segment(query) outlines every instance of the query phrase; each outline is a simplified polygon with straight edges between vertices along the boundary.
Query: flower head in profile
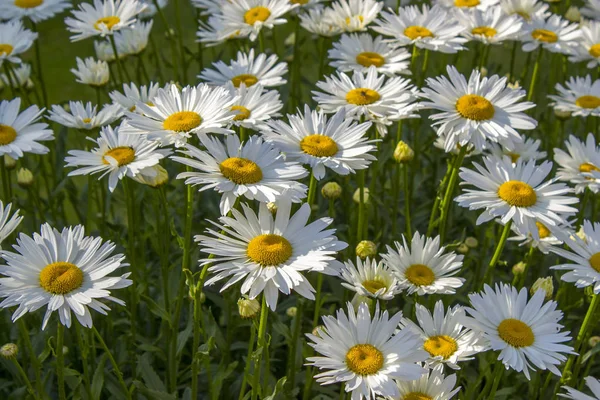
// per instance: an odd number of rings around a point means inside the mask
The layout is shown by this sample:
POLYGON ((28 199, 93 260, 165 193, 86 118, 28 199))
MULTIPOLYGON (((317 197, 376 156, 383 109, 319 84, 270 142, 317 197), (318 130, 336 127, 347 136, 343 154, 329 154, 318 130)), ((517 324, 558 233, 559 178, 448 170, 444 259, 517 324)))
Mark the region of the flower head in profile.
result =
POLYGON ((519 291, 511 285, 501 284, 494 289, 485 284, 483 292, 470 294, 469 299, 472 306, 465 308, 470 317, 464 318, 464 324, 483 336, 490 344, 491 350, 500 351, 498 358, 506 367, 524 373, 527 379, 530 379, 530 370, 548 370, 553 373, 560 376, 560 372, 557 366, 567 360, 565 354, 575 354, 572 347, 562 344, 571 340, 568 332, 561 332, 562 327, 559 323, 563 316, 562 312, 557 309, 557 304, 554 300, 544 303, 545 295, 545 290, 539 290, 528 300, 528 288, 523 288, 519 291))
POLYGON ((129 118, 122 127, 123 133, 147 135, 148 139, 160 141, 162 145, 174 144, 178 148, 185 144, 192 134, 201 135, 207 133, 216 133, 225 134, 233 132, 227 127, 236 114, 231 108, 236 100, 227 89, 220 87, 211 87, 205 84, 200 84, 196 86, 187 86, 180 90, 175 84, 169 84, 164 88, 160 88, 152 100, 150 105, 140 101, 136 103, 134 112, 126 111, 125 115, 129 118))
POLYGON ((22 221, 23 217, 19 215, 20 211, 19 208, 11 215, 12 204, 8 203, 5 208, 3 201, 0 201, 0 245, 15 230, 22 221))
MULTIPOLYGON (((148 21, 150 22, 136 24, 133 28, 121 30, 115 33, 115 41, 117 49, 117 53, 120 55, 138 55, 144 51, 148 43, 151 29, 153 25, 153 21, 148 21)), ((114 58, 114 49, 112 54, 114 58)))
POLYGON ((488 143, 487 150, 492 156, 500 158, 505 157, 509 157, 514 164, 519 160, 523 161, 536 160, 540 160, 546 158, 547 154, 545 151, 539 151, 539 148, 542 143, 540 139, 531 138, 524 135, 520 135, 519 139, 513 138, 506 140, 502 140, 498 143, 488 143))
POLYGON ((399 400, 450 400, 460 391, 460 387, 455 388, 457 379, 455 374, 444 376, 443 371, 443 366, 440 365, 433 368, 416 380, 406 382, 402 381, 396 381, 400 395, 399 400))
POLYGON ((370 23, 376 18, 383 7, 383 3, 375 0, 338 0, 331 4, 329 10, 325 15, 327 22, 337 27, 345 32, 365 31, 370 23))
POLYGON ((48 19, 72 6, 69 0, 17 0, 11 1, 9 0, 0 2, 0 15, 2 15, 2 19, 9 20, 19 20, 27 18, 36 23, 48 19))
POLYGON ((472 163, 476 170, 461 168, 460 177, 463 181, 460 185, 473 185, 476 189, 465 189, 463 194, 454 199, 463 207, 467 207, 472 210, 484 209, 483 213, 479 216, 476 223, 480 224, 496 218, 500 219, 502 224, 506 224, 512 220, 519 228, 520 232, 529 232, 535 239, 539 237, 536 222, 539 222, 550 228, 559 224, 565 224, 567 217, 576 213, 577 209, 570 206, 579 202, 577 197, 568 195, 574 191, 566 185, 561 183, 556 183, 557 178, 551 179, 544 182, 552 168, 552 163, 548 161, 544 162, 540 165, 536 165, 535 160, 525 162, 518 160, 514 165, 508 157, 499 158, 485 157, 482 165, 476 162, 472 163))
POLYGON ((343 32, 342 27, 336 25, 332 19, 327 16, 333 11, 329 8, 319 7, 315 7, 309 9, 305 12, 299 14, 300 24, 306 31, 319 36, 330 37, 336 36, 343 32))
POLYGON ((28 50, 33 45, 34 41, 38 38, 38 34, 25 28, 20 20, 15 20, 4 23, 0 23, 0 67, 5 60, 14 63, 21 63, 20 55, 28 50))
POLYGON ((554 101, 551 104, 556 110, 561 111, 570 112, 572 116, 578 116, 585 117, 589 116, 600 117, 600 80, 592 80, 591 75, 583 77, 572 77, 566 82, 564 86, 557 82, 555 87, 559 94, 547 96, 554 101))
POLYGON ((40 110, 38 106, 32 105, 20 113, 21 98, 16 98, 10 101, 6 100, 0 102, 0 156, 7 155, 14 159, 18 159, 23 157, 24 153, 45 154, 49 152, 48 148, 38 142, 51 140, 54 139, 53 132, 45 122, 38 122, 44 113, 44 109, 40 110))
POLYGON ((90 102, 85 103, 78 101, 79 102, 69 101, 69 112, 64 107, 57 105, 53 105, 48 117, 49 119, 58 123, 64 126, 84 130, 89 130, 94 129, 108 125, 120 118, 122 115, 122 108, 118 105, 106 105, 98 112, 98 106, 94 105, 90 102))
POLYGON ((73 17, 67 17, 65 21, 68 30, 72 33, 71 40, 76 41, 82 40, 94 36, 103 36, 112 35, 121 30, 130 27, 136 23, 138 15, 144 10, 145 6, 143 3, 137 0, 94 0, 93 4, 83 3, 79 4, 77 10, 72 11, 73 17))
POLYGON ((589 133, 584 143, 572 134, 565 143, 567 152, 557 148, 554 149, 554 158, 559 167, 556 173, 556 175, 559 180, 568 182, 575 186, 575 191, 577 194, 584 192, 586 188, 597 194, 600 189, 600 180, 591 174, 600 170, 600 146, 597 145, 593 134, 589 133))
POLYGON ((306 196, 307 186, 297 181, 307 176, 308 172, 299 163, 286 161, 280 152, 270 144, 264 142, 260 136, 252 136, 249 140, 242 144, 237 135, 232 134, 225 137, 225 144, 216 138, 205 135, 200 136, 200 140, 206 152, 188 144, 181 153, 187 157, 173 156, 173 160, 191 167, 193 171, 180 173, 176 178, 185 180, 186 184, 195 186, 200 185, 199 191, 212 189, 222 194, 220 205, 221 214, 226 215, 234 205, 237 199, 241 197, 262 202, 275 202, 282 199, 298 203, 306 196))
POLYGON ((266 303, 272 310, 276 309, 279 292, 288 295, 293 291, 308 299, 314 299, 314 289, 302 272, 314 272, 338 275, 342 264, 334 258, 336 253, 347 247, 347 243, 336 240, 335 229, 326 229, 334 221, 330 218, 321 218, 309 223, 310 208, 307 203, 303 204, 298 211, 291 215, 291 201, 279 201, 277 205, 276 216, 272 214, 265 203, 260 203, 258 216, 250 207, 243 203, 241 212, 236 209, 231 209, 232 217, 224 216, 219 218, 220 223, 213 223, 215 229, 207 229, 206 235, 199 235, 194 238, 199 244, 201 251, 213 256, 200 260, 201 265, 211 264, 207 271, 215 275, 206 281, 206 285, 211 285, 225 278, 230 278, 222 287, 221 292, 241 280, 241 294, 248 294, 252 300, 264 292, 266 303))
POLYGON ((12 316, 13 322, 25 314, 47 306, 42 325, 44 330, 54 310, 58 312, 60 323, 68 327, 72 326, 72 311, 80 324, 86 327, 92 327, 91 309, 105 315, 110 308, 101 300, 111 301, 121 305, 126 305, 123 301, 110 295, 112 290, 128 287, 133 283, 128 279, 129 273, 118 276, 108 276, 112 272, 127 265, 122 254, 111 255, 116 246, 110 241, 105 242, 99 237, 85 237, 83 226, 68 227, 59 232, 48 224, 43 224, 40 233, 35 233, 31 236, 21 233, 14 248, 15 252, 1 251, 0 255, 7 264, 0 266, 0 272, 4 277, 0 279, 0 297, 5 298, 0 304, 1 308, 18 306, 12 316))
POLYGON ((466 29, 461 34, 471 41, 475 40, 483 43, 487 45, 492 44, 501 44, 506 41, 516 41, 520 36, 523 23, 521 18, 516 15, 505 15, 500 7, 491 7, 484 11, 479 10, 469 11, 460 10, 455 13, 456 17, 466 29))
POLYGON ((395 249, 387 245, 387 253, 382 254, 382 258, 398 277, 400 286, 410 294, 416 293, 421 296, 428 294, 452 294, 464 284, 465 279, 454 277, 461 269, 463 256, 452 252, 446 252, 445 248, 440 246, 440 237, 428 238, 416 232, 409 244, 403 235, 403 243, 394 242, 395 249))
MULTIPOLYGON (((520 242, 520 246, 530 246, 535 248, 544 254, 548 254, 552 250, 553 246, 560 246, 563 242, 557 238, 555 234, 547 226, 536 220, 535 225, 537 229, 537 235, 535 236, 522 227, 515 225, 511 226, 512 231, 517 235, 509 238, 508 240, 520 242)), ((554 230, 559 230, 570 231, 572 228, 569 222, 565 224, 560 224, 552 229, 554 230)))
MULTIPOLYGON (((562 386, 566 390, 566 394, 559 394, 560 397, 576 400, 600 400, 600 381, 593 377, 589 376, 585 378, 586 385, 592 393, 593 397, 585 394, 577 390, 567 386, 562 386)), ((600 15, 600 1, 599 3, 599 17, 600 15)))
POLYGON ((549 6, 546 2, 539 0, 502 0, 499 4, 504 14, 512 16, 512 15, 520 17, 524 23, 529 23, 533 17, 546 18, 551 14, 548 10, 549 6))
POLYGON ((266 140, 272 143, 291 159, 310 166, 313 176, 318 180, 325 177, 326 167, 341 175, 347 175, 361 169, 365 169, 376 158, 370 153, 376 149, 375 142, 368 139, 367 132, 371 125, 369 122, 360 124, 347 116, 346 110, 341 109, 330 118, 322 111, 311 110, 308 105, 305 105, 304 114, 288 115, 289 124, 279 120, 275 120, 268 123, 268 128, 262 132, 266 140))
POLYGON ((468 41, 460 35, 466 29, 459 24, 456 18, 450 15, 449 11, 439 6, 430 7, 424 4, 420 8, 415 5, 400 8, 397 13, 385 11, 381 13, 381 18, 372 29, 385 36, 389 37, 388 41, 394 44, 402 46, 413 45, 417 47, 444 53, 454 53, 465 48, 461 46, 468 41))
POLYGON ((498 142, 502 139, 510 139, 519 140, 520 137, 516 130, 531 130, 537 126, 537 122, 522 112, 535 106, 532 102, 520 102, 525 96, 525 91, 507 87, 507 78, 496 75, 489 77, 482 77, 479 71, 474 70, 468 80, 453 66, 447 66, 449 79, 444 76, 433 78, 427 78, 427 87, 423 88, 422 97, 430 101, 423 102, 422 107, 440 111, 430 116, 434 123, 438 136, 444 135, 446 142, 446 151, 470 144, 479 150, 483 149, 488 141, 498 142))
POLYGON ((109 95, 113 103, 120 105, 123 109, 123 111, 127 110, 131 112, 139 112, 135 105, 140 102, 150 106, 154 105, 153 100, 157 93, 160 87, 158 83, 151 83, 148 85, 142 85, 138 87, 134 82, 127 84, 123 84, 123 91, 122 93, 116 90, 109 93, 109 95))
POLYGON ((307 358, 308 364, 325 371, 315 375, 316 381, 324 385, 343 382, 346 392, 352 392, 352 400, 375 399, 379 396, 392 396, 396 398, 400 393, 395 381, 410 381, 418 379, 427 371, 418 364, 426 359, 427 353, 419 348, 419 337, 408 329, 398 330, 398 325, 403 316, 401 311, 390 317, 387 311, 380 312, 378 304, 375 311, 371 316, 367 303, 361 303, 356 312, 349 302, 347 315, 343 309, 338 310, 335 316, 326 316, 322 317, 324 327, 318 329, 316 334, 305 335, 311 340, 309 344, 320 355, 307 358))
POLYGON ((367 258, 363 261, 360 257, 356 257, 356 264, 349 260, 345 262, 340 274, 343 281, 342 286, 357 293, 361 296, 384 300, 390 300, 401 291, 398 280, 391 269, 387 265, 382 262, 367 258))
MULTIPOLYGON (((12 68, 12 84, 17 88, 22 88, 26 90, 30 90, 34 87, 34 83, 31 79, 31 65, 23 62, 15 67, 14 65, 12 68)), ((2 89, 3 85, 7 87, 11 87, 11 79, 3 72, 0 76, 0 90, 2 89)))
POLYGON ((110 76, 110 71, 107 62, 99 60, 97 61, 90 57, 83 60, 78 57, 76 58, 77 64, 77 69, 71 69, 71 71, 77 78, 77 82, 95 87, 100 87, 105 85, 108 83, 110 76))
POLYGON ((528 52, 535 50, 540 46, 546 50, 555 53, 560 53, 569 55, 581 39, 581 31, 578 25, 563 19, 558 15, 552 15, 546 19, 536 16, 531 19, 530 23, 524 25, 524 31, 521 37, 523 43, 522 50, 528 52))
POLYGON ((101 129, 99 138, 93 141, 98 146, 90 151, 78 150, 71 150, 65 159, 67 163, 66 167, 79 167, 68 174, 70 176, 94 174, 101 173, 99 180, 108 174, 108 185, 110 192, 114 191, 119 181, 126 177, 133 178, 143 171, 152 173, 145 170, 158 164, 161 159, 168 155, 170 151, 158 149, 159 143, 155 141, 151 141, 142 135, 130 135, 123 133, 120 127, 114 128, 107 126, 101 129))
POLYGON ((600 65, 600 21, 588 21, 584 24, 581 24, 581 39, 578 45, 573 48, 571 56, 569 57, 569 61, 574 62, 587 61, 587 68, 594 68, 600 65))

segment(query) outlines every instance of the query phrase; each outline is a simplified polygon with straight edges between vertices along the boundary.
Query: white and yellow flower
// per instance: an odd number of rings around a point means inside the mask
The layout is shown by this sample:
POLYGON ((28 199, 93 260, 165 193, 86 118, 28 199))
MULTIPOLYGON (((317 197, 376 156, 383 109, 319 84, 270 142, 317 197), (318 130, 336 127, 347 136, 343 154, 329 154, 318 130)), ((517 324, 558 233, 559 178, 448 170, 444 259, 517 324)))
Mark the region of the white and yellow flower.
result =
MULTIPOLYGON (((536 238, 529 232, 525 230, 524 231, 516 225, 511 226, 512 231, 517 235, 509 238, 508 240, 520 242, 519 246, 530 246, 535 248, 544 254, 548 254, 551 250, 553 246, 557 246, 562 244, 562 241, 558 239, 552 231, 542 223, 538 221, 535 222, 538 234, 536 238)), ((567 224, 560 224, 552 230, 561 230, 570 231, 572 228, 568 221, 567 224)))
POLYGON ((328 17, 328 13, 332 12, 331 8, 316 7, 307 10, 307 12, 301 13, 299 15, 301 26, 307 31, 318 36, 331 37, 338 35, 343 32, 342 28, 334 24, 332 18, 328 17))
POLYGON ((78 101, 79 102, 69 101, 69 112, 64 107, 57 105, 53 105, 48 117, 51 120, 67 127, 85 130, 89 130, 94 129, 108 125, 120 118, 123 114, 120 105, 106 105, 98 112, 98 106, 94 105, 90 102, 85 103, 78 101))
POLYGON ((580 28, 581 30, 581 38, 577 46, 572 49, 572 54, 569 58, 569 61, 574 62, 587 61, 587 68, 594 68, 600 65, 600 21, 588 21, 584 24, 581 24, 580 28))
POLYGON ((548 154, 544 151, 539 151, 539 148, 542 143, 540 139, 534 139, 520 134, 519 139, 513 138, 506 140, 502 140, 498 143, 491 142, 486 145, 487 146, 486 151, 489 152, 492 156, 500 158, 505 157, 509 157, 514 164, 518 160, 524 161, 545 159, 548 154))
POLYGON ((324 16, 327 23, 336 26, 344 32, 348 32, 365 31, 370 23, 374 21, 383 7, 383 3, 375 0, 338 0, 330 5, 329 9, 324 16))
POLYGON ((281 116, 279 112, 283 107, 283 104, 280 99, 280 95, 278 91, 274 90, 264 91, 262 84, 256 84, 248 88, 243 82, 237 89, 231 82, 227 82, 226 87, 232 95, 238 98, 232 108, 237 113, 232 122, 233 125, 257 131, 267 127, 266 121, 281 116))
POLYGON ((584 77, 572 77, 566 82, 564 86, 559 83, 556 84, 555 88, 558 92, 558 95, 549 95, 548 97, 555 101, 551 104, 556 110, 570 112, 574 116, 579 116, 586 117, 590 115, 596 117, 600 116, 600 80, 592 80, 591 75, 584 77))
POLYGON ((600 189, 600 179, 595 178, 591 173, 595 171, 600 171, 600 146, 597 145, 593 134, 589 133, 585 142, 581 141, 572 134, 565 143, 568 152, 558 148, 554 148, 554 158, 559 167, 556 173, 558 179, 575 185, 575 193, 582 193, 587 188, 596 194, 600 189))
POLYGON ((34 104, 20 113, 21 98, 16 98, 10 101, 7 100, 0 102, 0 156, 8 156, 16 160, 24 156, 24 153, 41 154, 45 154, 49 152, 49 148, 37 142, 46 141, 54 139, 53 132, 45 122, 38 122, 45 111, 34 104))
POLYGON ((504 14, 519 16, 524 22, 529 23, 533 17, 546 18, 552 14, 548 11, 549 6, 546 2, 537 0, 502 0, 499 4, 504 14))
POLYGON ((514 41, 519 39, 523 23, 521 18, 516 15, 505 15, 500 7, 491 7, 484 11, 478 10, 469 11, 459 10, 454 15, 466 29, 461 34, 468 39, 482 42, 487 45, 492 44, 501 44, 506 41, 514 41))
POLYGON ((435 0, 432 2, 436 5, 455 11, 469 11, 482 10, 484 11, 492 7, 495 7, 501 0, 435 0))
MULTIPOLYGON (((19 215, 20 211, 18 208, 11 216, 12 203, 8 203, 5 208, 3 201, 0 201, 0 245, 1 245, 4 240, 15 230, 22 221, 23 217, 19 215)), ((0 246, 0 251, 2 249, 0 246)))
POLYGON ((70 1, 66 0, 17 0, 11 1, 0 1, 0 15, 2 15, 2 19, 9 20, 19 20, 27 18, 36 23, 48 19, 61 12, 71 7, 70 1))
POLYGON ((0 23, 0 67, 4 61, 8 61, 12 63, 21 63, 20 55, 28 50, 33 45, 34 41, 38 38, 38 34, 27 29, 23 25, 21 21, 18 20, 14 21, 9 21, 5 23, 0 23))
POLYGON ((561 18, 560 16, 552 14, 549 18, 545 19, 537 16, 532 17, 530 23, 524 25, 524 30, 520 40, 523 42, 522 51, 529 52, 534 50, 541 46, 546 50, 555 53, 570 54, 581 39, 581 31, 577 25, 561 18))
POLYGON ((459 387, 455 388, 457 379, 455 374, 445 377, 443 373, 443 366, 437 366, 426 373, 416 380, 407 382, 399 381, 395 381, 401 396, 394 398, 398 400, 449 400, 455 396, 461 388, 459 387))
POLYGON ((401 292, 398 280, 391 269, 387 265, 381 261, 377 262, 376 260, 367 258, 363 261, 360 257, 356 257, 356 265, 350 259, 344 263, 344 266, 340 272, 340 276, 343 281, 341 285, 350 290, 354 291, 357 295, 367 297, 384 300, 392 300, 395 296, 401 292))
POLYGON ((104 86, 110 80, 110 70, 109 72, 108 62, 99 60, 97 61, 90 57, 83 60, 78 57, 76 58, 77 64, 77 69, 71 69, 71 72, 77 77, 76 81, 80 83, 96 87, 104 86))

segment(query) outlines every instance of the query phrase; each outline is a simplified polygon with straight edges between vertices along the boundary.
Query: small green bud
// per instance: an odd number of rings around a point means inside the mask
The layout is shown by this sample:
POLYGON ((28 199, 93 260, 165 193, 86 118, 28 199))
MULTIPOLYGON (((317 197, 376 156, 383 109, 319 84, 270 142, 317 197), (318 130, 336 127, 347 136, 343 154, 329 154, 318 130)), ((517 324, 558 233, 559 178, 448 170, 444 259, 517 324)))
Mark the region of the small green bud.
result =
POLYGON ((573 114, 569 111, 560 110, 555 108, 554 111, 555 117, 559 120, 564 121, 569 119, 572 115, 573 114))
POLYGON ((9 358, 13 358, 17 356, 18 352, 18 347, 16 344, 12 343, 8 343, 0 347, 0 356, 1 356, 8 359, 9 358))
POLYGON ((334 182, 329 182, 325 184, 324 184, 321 190, 321 193, 324 198, 330 200, 335 200, 339 198, 341 196, 342 192, 342 188, 338 183, 334 182))
POLYGON ((513 275, 521 275, 525 271, 526 265, 524 262, 519 262, 512 267, 512 271, 513 275))
POLYGON ((457 248, 456 251, 461 254, 466 254, 469 252, 470 248, 464 243, 460 243, 457 248))
POLYGON ((292 318, 294 318, 297 314, 297 307, 289 307, 286 311, 286 315, 292 318))
POLYGON ((237 305, 238 303, 238 309, 239 313, 242 318, 247 319, 255 318, 259 313, 260 309, 260 305, 257 299, 249 299, 246 295, 238 300, 237 305))
POLYGON ((588 341, 589 347, 593 348, 594 347, 600 343, 600 336, 591 336, 588 341))
MULTIPOLYGON (((364 188, 363 197, 364 204, 369 204, 370 197, 369 194, 369 190, 368 188, 364 188)), ((353 195, 353 201, 358 204, 360 203, 360 188, 357 188, 353 195)))
POLYGON ((22 168, 17 171, 17 183, 20 187, 26 188, 30 187, 33 183, 34 182, 34 178, 32 173, 29 169, 25 168, 22 168))
POLYGON ((11 170, 15 168, 16 166, 16 160, 11 157, 7 155, 4 155, 4 161, 5 167, 9 170, 11 170))
POLYGON ((414 156, 414 152, 408 144, 403 141, 399 141, 394 151, 393 156, 395 160, 399 163, 407 163, 413 160, 414 156))
POLYGON ((477 248, 478 246, 478 240, 474 237, 467 237, 464 242, 464 244, 470 248, 477 248))
POLYGON ((363 240, 357 244, 356 249, 356 254, 362 259, 364 259, 368 257, 373 257, 377 255, 377 246, 374 242, 366 240, 363 240))
POLYGON ((532 296, 540 289, 545 291, 545 299, 549 301, 552 297, 554 289, 552 277, 546 277, 544 278, 539 278, 535 281, 530 289, 530 293, 532 296))

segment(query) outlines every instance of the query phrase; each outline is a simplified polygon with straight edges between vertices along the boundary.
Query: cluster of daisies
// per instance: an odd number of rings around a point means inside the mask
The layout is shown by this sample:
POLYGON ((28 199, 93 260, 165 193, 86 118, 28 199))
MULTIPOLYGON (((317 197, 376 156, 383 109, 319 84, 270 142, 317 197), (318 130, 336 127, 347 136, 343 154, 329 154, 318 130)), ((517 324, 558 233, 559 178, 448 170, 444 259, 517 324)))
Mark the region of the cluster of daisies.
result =
MULTIPOLYGON (((546 370, 560 376, 559 366, 576 353, 555 301, 547 301, 545 290, 532 291, 509 284, 483 285, 481 291, 469 295, 469 306, 434 304, 433 311, 415 303, 415 321, 383 310, 386 303, 400 296, 453 295, 463 286, 463 257, 445 247, 444 236, 404 235, 382 254, 340 262, 336 258, 349 244, 337 239, 332 218, 310 218, 316 183, 332 175, 348 176, 368 169, 387 130, 426 111, 436 136, 435 146, 454 156, 454 171, 464 189, 458 197, 447 199, 471 210, 481 210, 475 224, 499 223, 509 239, 568 260, 551 268, 565 272, 560 279, 600 295, 600 223, 576 221, 578 194, 600 190, 600 147, 591 133, 584 140, 570 135, 564 149, 554 149, 557 174, 538 141, 521 132, 535 130, 538 122, 526 113, 535 106, 527 92, 510 80, 515 77, 488 76, 477 68, 467 77, 448 64, 445 74, 418 82, 408 48, 450 54, 464 51, 471 40, 492 46, 510 41, 525 52, 544 51, 563 54, 572 62, 587 61, 590 69, 600 62, 600 1, 590 1, 582 12, 591 19, 576 24, 550 13, 548 5, 534 0, 436 0, 433 5, 396 7, 396 1, 354 0, 192 0, 202 17, 197 35, 199 42, 215 46, 231 40, 264 41, 265 31, 292 20, 310 34, 335 39, 327 54, 335 73, 319 78, 312 99, 319 107, 304 106, 285 116, 279 88, 288 84, 288 63, 255 49, 240 50, 231 62, 219 61, 198 73, 198 85, 133 83, 121 61, 129 56, 137 60, 148 44, 154 17, 167 2, 131 0, 94 0, 93 4, 81 3, 65 21, 74 41, 93 38, 97 58, 76 59, 75 79, 112 99, 110 104, 73 101, 46 110, 33 104, 21 111, 21 98, 0 102, 0 155, 19 160, 27 153, 44 155, 51 150, 41 143, 55 138, 44 118, 89 136, 90 146, 71 143, 64 161, 70 175, 98 175, 113 193, 124 178, 157 188, 168 181, 165 163, 176 162, 183 171, 176 178, 202 192, 213 190, 220 195, 220 218, 195 239, 204 257, 198 263, 210 273, 206 286, 225 280, 221 291, 236 286, 247 299, 263 298, 265 305, 275 312, 280 293, 315 300, 320 295, 308 278, 309 273, 329 275, 355 294, 354 299, 307 335, 316 354, 307 358, 308 365, 319 370, 315 377, 320 384, 342 383, 353 398, 450 399, 460 390, 454 372, 480 352, 496 351, 498 362, 529 377, 532 370, 546 370), (482 159, 462 168, 464 157, 482 159)), ((44 223, 38 233, 17 235, 14 251, 1 250, 0 307, 14 307, 13 320, 46 306, 42 329, 56 310, 61 324, 71 326, 72 311, 81 326, 92 327, 90 308, 104 314, 109 310, 104 300, 123 305, 110 291, 133 285, 128 274, 108 275, 128 265, 123 254, 113 255, 116 244, 86 235, 81 225, 58 230, 44 223)), ((0 81, 14 90, 30 85, 31 68, 19 56, 31 48, 39 33, 27 29, 21 20, 43 21, 71 6, 64 0, 17 0, 0 3, 0 38, 0 63, 8 67, 0 81)), ((600 83, 589 76, 572 78, 549 96, 556 112, 583 118, 600 116, 600 83)), ((10 239, 23 217, 0 202, 0 242, 10 239)), ((587 379, 590 389, 600 396, 600 381, 587 379)), ((586 398, 579 391, 567 387, 567 398, 586 398)))

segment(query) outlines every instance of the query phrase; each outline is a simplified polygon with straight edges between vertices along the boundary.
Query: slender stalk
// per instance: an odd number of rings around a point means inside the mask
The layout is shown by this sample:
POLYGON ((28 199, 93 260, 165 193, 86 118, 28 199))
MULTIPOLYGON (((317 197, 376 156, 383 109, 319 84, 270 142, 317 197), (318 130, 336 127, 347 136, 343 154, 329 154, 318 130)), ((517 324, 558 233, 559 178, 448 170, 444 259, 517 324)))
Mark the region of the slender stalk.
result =
MULTIPOLYGON (((193 305, 193 335, 192 358, 192 381, 191 385, 192 395, 192 399, 198 399, 198 381, 200 366, 200 359, 198 352, 198 348, 200 344, 200 328, 202 324, 202 311, 200 293, 201 295, 201 286, 197 285, 194 290, 193 305)), ((209 398, 212 398, 212 385, 209 379, 209 398)), ((207 371, 209 370, 210 364, 207 364, 207 371)))
POLYGON ((265 340, 267 328, 268 318, 268 314, 269 310, 266 303, 266 297, 263 292, 261 308, 259 328, 257 340, 257 349, 261 349, 261 351, 258 355, 256 359, 253 379, 251 399, 256 400, 259 393, 258 387, 260 382, 261 372, 261 366, 262 356, 265 351, 265 340))
POLYGON ((411 199, 410 186, 410 179, 409 175, 408 164, 405 163, 402 167, 403 173, 404 192, 405 200, 404 204, 405 222, 405 234, 407 238, 412 238, 412 228, 410 210, 411 199))
POLYGON ((132 276, 131 305, 130 304, 131 327, 131 331, 133 343, 136 341, 136 320, 138 300, 137 283, 139 280, 139 274, 135 248, 135 239, 136 235, 135 222, 135 212, 136 208, 135 203, 135 196, 131 182, 127 177, 122 180, 124 187, 127 213, 128 253, 130 261, 130 268, 132 276))
POLYGON ((516 55, 517 46, 519 42, 515 40, 514 42, 513 40, 513 44, 511 52, 511 57, 509 74, 508 79, 509 82, 512 82, 513 77, 514 73, 515 59, 516 59, 515 55, 516 55))
POLYGON ((183 42, 183 37, 182 33, 183 33, 182 27, 180 7, 180 0, 174 0, 174 10, 176 22, 175 26, 177 31, 177 40, 179 47, 179 54, 181 59, 182 67, 182 73, 181 75, 182 83, 185 84, 187 83, 187 63, 185 55, 185 50, 183 42))
POLYGON ((531 79, 529 89, 527 96, 527 100, 530 101, 533 97, 535 87, 538 75, 540 62, 542 54, 543 49, 544 48, 540 46, 537 52, 536 60, 534 66, 534 68, 531 79))
POLYGON ((492 377, 491 379, 487 380, 486 384, 478 396, 476 400, 481 400, 486 399, 493 400, 500 380, 502 376, 504 369, 503 363, 500 361, 496 361, 492 377), (490 391, 488 396, 487 394, 489 389, 490 391))
POLYGON ((18 371, 26 385, 28 391, 31 396, 35 399, 39 399, 39 397, 36 393, 27 375, 16 358, 17 357, 10 357, 18 371))
POLYGON ((79 351, 81 356, 81 361, 83 368, 83 379, 85 392, 89 399, 93 399, 92 395, 90 383, 91 383, 88 359, 88 348, 84 342, 84 339, 80 330, 80 325, 77 323, 75 323, 75 333, 77 337, 77 343, 79 347, 79 351))
POLYGON ((491 279, 496 265, 499 260, 508 237, 511 230, 512 220, 505 224, 500 238, 492 258, 489 264, 484 278, 482 282, 482 286, 485 283, 491 283, 491 279))
POLYGON ((3 157, 0 160, 0 172, 2 181, 3 197, 5 203, 7 203, 11 201, 10 187, 9 178, 9 172, 6 168, 3 157))
POLYGON ((36 388, 41 397, 45 398, 44 394, 45 392, 43 388, 43 382, 41 378, 41 364, 34 350, 29 336, 29 332, 25 323, 24 318, 19 318, 18 323, 19 331, 21 332, 21 336, 27 350, 29 357, 29 361, 32 366, 34 370, 36 388))
POLYGON ((302 322, 304 306, 304 303, 301 299, 298 303, 296 313, 294 320, 293 332, 291 340, 290 348, 290 352, 288 360, 289 369, 288 376, 288 382, 290 382, 290 386, 292 389, 295 387, 296 367, 296 361, 297 345, 300 341, 300 334, 302 327, 302 322))
POLYGON ((100 334, 97 330, 95 326, 92 327, 93 332, 99 343, 105 352, 113 368, 113 370, 128 400, 131 400, 132 397, 126 384, 123 379, 123 375, 117 363, 109 349, 100 334))
POLYGON ((126 68, 124 66, 119 56, 114 37, 114 35, 109 35, 109 40, 115 56, 116 63, 118 67, 119 71, 119 75, 121 82, 125 83, 126 78, 127 82, 131 82, 131 79, 126 68))
MULTIPOLYGON (((35 56, 36 62, 36 67, 39 80, 42 92, 43 103, 46 108, 48 105, 48 99, 46 86, 44 78, 43 70, 42 66, 40 46, 40 40, 38 36, 38 39, 34 41, 35 56)), ((35 22, 31 19, 32 29, 34 32, 38 32, 37 26, 35 22)))
POLYGON ((317 188, 317 181, 314 175, 311 170, 310 178, 309 187, 307 198, 307 203, 311 206, 314 204, 316 196, 317 188))
POLYGON ((358 218, 356 239, 356 243, 360 242, 364 235, 365 215, 365 174, 364 170, 358 170, 357 173, 357 180, 359 188, 359 197, 358 218))
POLYGON ((60 321, 57 324, 56 356, 56 368, 58 391, 58 395, 60 400, 66 400, 66 397, 64 383, 64 356, 63 352, 64 340, 64 327, 60 321))
POLYGON ((244 127, 240 125, 239 128, 239 134, 241 143, 243 143, 248 139, 248 135, 245 128, 244 127))
POLYGON ((446 231, 446 227, 450 206, 453 200, 453 196, 458 179, 458 174, 467 151, 467 146, 462 146, 454 161, 451 174, 441 206, 441 214, 440 218, 439 231, 441 243, 444 243, 446 231))
POLYGON ((243 400, 245 396, 245 393, 248 380, 248 374, 249 374, 252 355, 254 348, 254 344, 256 340, 256 329, 253 321, 250 327, 250 338, 248 344, 248 349, 245 366, 243 377, 239 394, 238 400, 243 400))

